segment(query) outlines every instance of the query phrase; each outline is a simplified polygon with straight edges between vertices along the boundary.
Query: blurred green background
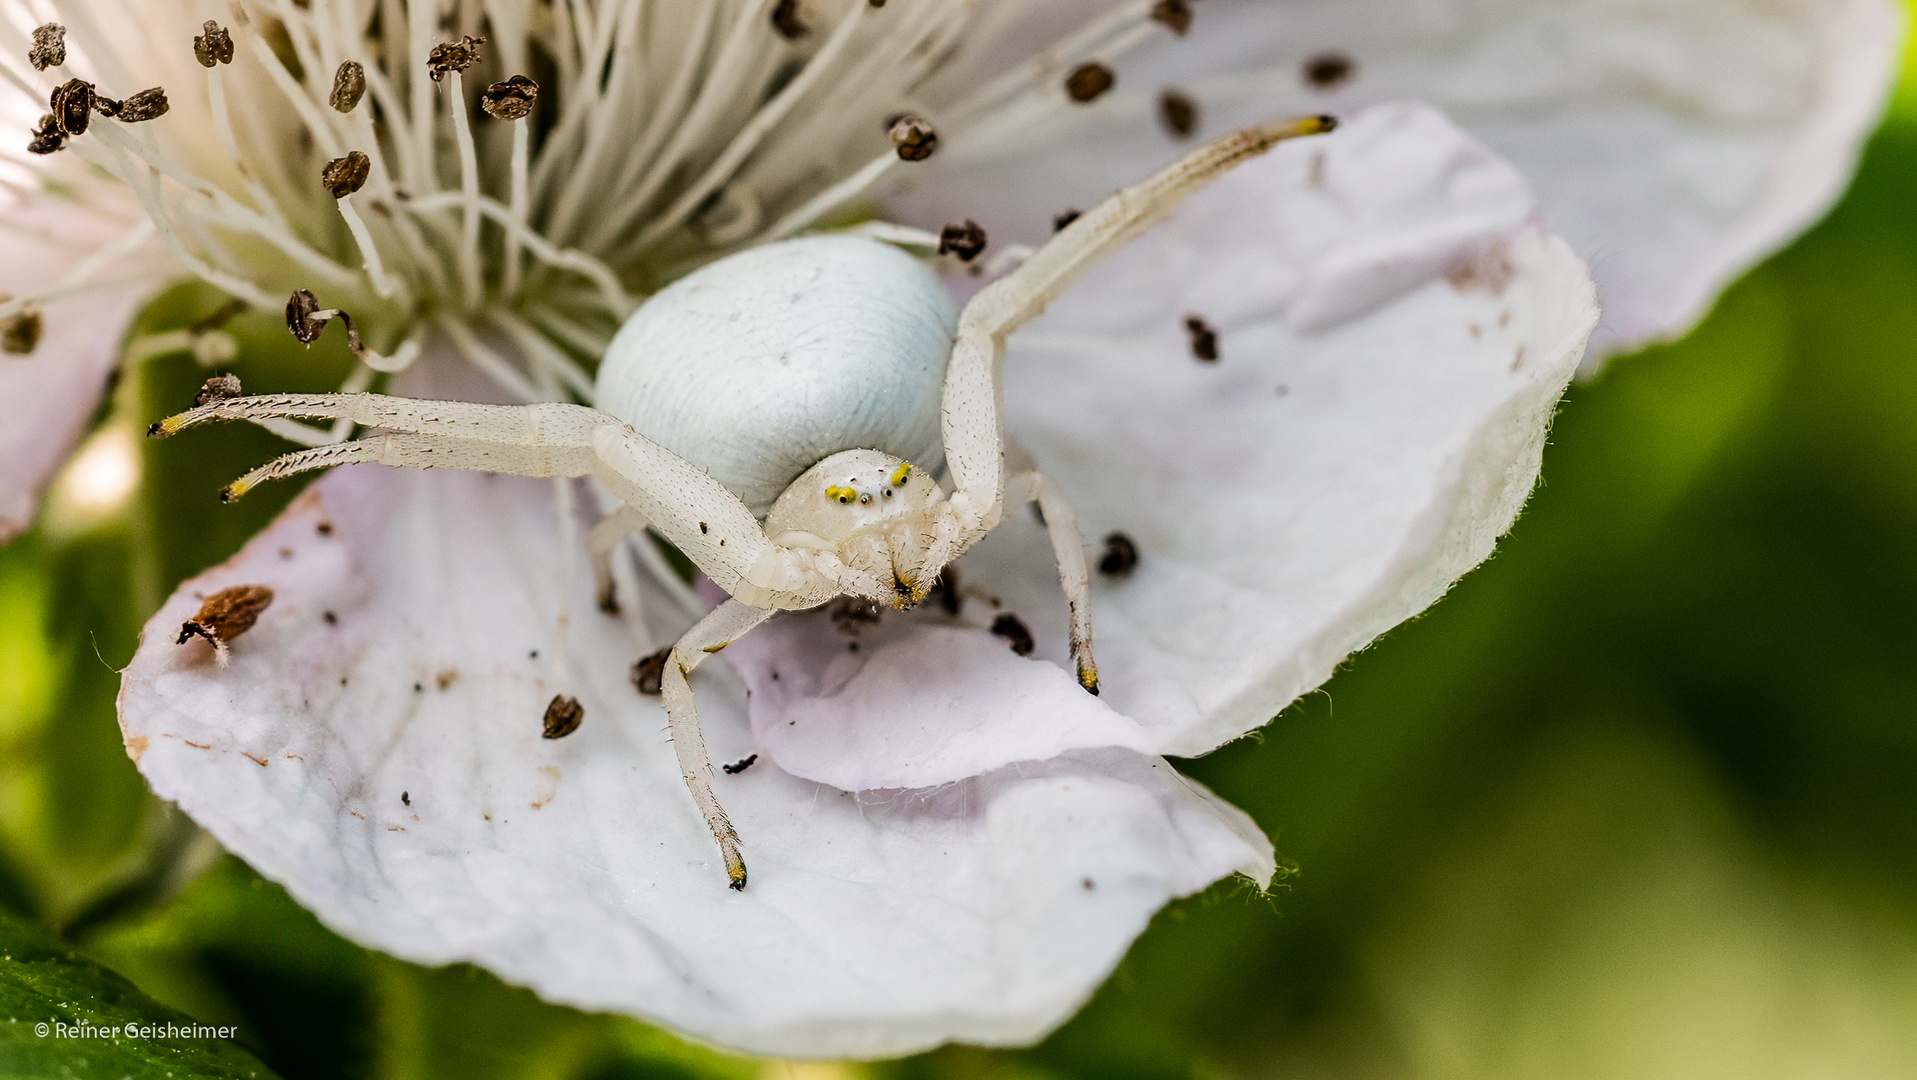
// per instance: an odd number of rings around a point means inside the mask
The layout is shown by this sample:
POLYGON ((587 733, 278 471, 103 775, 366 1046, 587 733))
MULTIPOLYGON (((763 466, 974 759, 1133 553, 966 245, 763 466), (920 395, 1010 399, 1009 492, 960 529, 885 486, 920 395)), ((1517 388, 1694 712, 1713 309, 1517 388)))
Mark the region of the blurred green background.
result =
MULTIPOLYGON (((0 559, 0 1075, 350 1078, 897 1077, 1752 1078, 1917 1076, 1917 222, 1917 88, 1906 86, 1846 198, 1828 220, 1732 289, 1686 341, 1622 360, 1568 395, 1545 460, 1545 484, 1497 555, 1422 619, 1399 629, 1254 738, 1183 766, 1261 821, 1295 869, 1269 898, 1230 883, 1165 910, 1086 1011, 1040 1047, 1014 1052, 951 1048, 904 1062, 848 1067, 762 1062, 709 1052, 637 1023, 552 1007, 470 968, 424 970, 345 943, 151 797, 121 749, 112 702, 140 620, 178 580, 231 553, 294 493, 287 485, 223 509, 210 496, 236 461, 262 461, 281 444, 240 426, 141 449, 144 480, 128 512, 96 518, 65 504, 0 559), (240 1046, 126 1042, 57 1046, 25 1030, 51 1006, 98 1015, 238 1024, 240 1046)), ((269 314, 234 322, 247 382, 314 390, 335 386, 347 362, 340 346, 297 350, 269 314)), ((129 438, 204 378, 189 356, 174 354, 123 378, 95 438, 129 438)), ((218 305, 204 290, 180 289, 147 311, 142 332, 183 326, 218 305)))

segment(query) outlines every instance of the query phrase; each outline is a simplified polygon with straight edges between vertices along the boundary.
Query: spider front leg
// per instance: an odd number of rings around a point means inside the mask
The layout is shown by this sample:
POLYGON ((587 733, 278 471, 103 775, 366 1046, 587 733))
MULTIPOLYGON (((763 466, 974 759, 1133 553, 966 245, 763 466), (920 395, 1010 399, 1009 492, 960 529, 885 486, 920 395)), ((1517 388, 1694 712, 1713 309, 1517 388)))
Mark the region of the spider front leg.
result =
POLYGON ((1013 475, 1007 483, 1006 503, 1014 506, 1029 502, 1037 503, 1050 540, 1070 613, 1070 647, 1078 680, 1083 688, 1094 695, 1099 693, 1098 675, 1092 651, 1092 635, 1089 606, 1089 579, 1082 542, 1075 513, 1054 482, 1036 470, 1028 470, 1013 475))
POLYGON ((601 610, 610 613, 617 613, 619 609, 611 565, 611 554, 627 536, 641 532, 647 528, 649 523, 643 514, 625 504, 603 519, 588 532, 585 541, 595 580, 596 601, 601 610))
POLYGON ((739 850, 739 838, 712 789, 712 767, 687 676, 709 655, 718 652, 768 618, 773 611, 729 600, 702 619, 675 644, 662 674, 661 689, 671 731, 671 739, 685 783, 721 851, 731 888, 743 891, 747 882, 747 871, 739 850))

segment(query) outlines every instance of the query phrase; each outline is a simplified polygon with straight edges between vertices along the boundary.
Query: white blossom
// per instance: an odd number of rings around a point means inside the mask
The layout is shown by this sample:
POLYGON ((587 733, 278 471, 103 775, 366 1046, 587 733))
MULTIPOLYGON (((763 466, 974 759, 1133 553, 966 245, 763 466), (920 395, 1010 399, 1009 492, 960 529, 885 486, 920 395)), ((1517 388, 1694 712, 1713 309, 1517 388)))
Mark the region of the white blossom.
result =
MULTIPOLYGON (((752 888, 728 892, 664 736, 662 710, 630 684, 631 662, 676 638, 704 607, 646 542, 618 563, 624 611, 599 611, 578 548, 592 502, 581 489, 513 478, 349 468, 325 476, 237 557, 184 584, 151 621, 120 698, 127 748, 157 790, 348 937, 424 963, 471 959, 556 1001, 629 1012, 730 1047, 793 1056, 884 1056, 955 1040, 1004 1045, 1038 1039, 1083 1002, 1160 905, 1235 872, 1268 883, 1274 854, 1256 823, 1172 770, 1159 754, 1197 754, 1251 731, 1485 557, 1535 482, 1547 423, 1599 317, 1578 244, 1612 306, 1599 340, 1611 349, 1682 331, 1733 273, 1790 235, 1834 198, 1887 86, 1898 20, 1886 2, 1270 5, 1204 0, 1186 33, 1164 3, 787 2, 482 4, 244 0, 208 28, 196 6, 149 1, 8 7, 0 45, 24 59, 32 27, 61 20, 69 56, 43 73, 9 61, 23 144, 51 89, 76 76, 121 99, 158 84, 171 110, 139 124, 99 116, 50 156, 9 155, 15 202, 3 212, 66 260, 15 281, 0 319, 38 313, 46 334, 28 361, 0 358, 1 519, 19 526, 114 360, 114 327, 143 295, 186 273, 264 307, 303 287, 353 316, 367 348, 354 384, 390 370, 395 392, 474 400, 587 398, 591 363, 642 297, 707 260, 811 228, 889 215, 902 239, 973 217, 1002 254, 1182 149, 1155 117, 1167 87, 1189 95, 1192 135, 1285 113, 1335 111, 1344 128, 1240 167, 1094 272, 1010 342, 1007 427, 1075 501, 1089 542, 1122 532, 1139 561, 1094 590, 1104 696, 1086 696, 1066 671, 1064 610, 1042 529, 1012 521, 961 562, 955 602, 840 630, 827 611, 776 619, 699 674, 701 710, 715 758, 752 764, 718 781, 753 861, 752 888), (175 643, 205 596, 234 585, 269 585, 275 600, 219 665, 204 642, 175 643), (499 118, 472 108, 481 85, 547 69, 530 118, 499 118), (586 719, 563 740, 540 739, 539 712, 558 687, 578 696, 586 719), (931 158, 905 161, 887 131, 909 113, 938 133, 931 158), (1064 82, 1089 63, 1117 77, 1094 101, 1074 101, 1064 82), (202 67, 192 40, 230 31, 234 61, 202 67), (335 72, 359 63, 366 96, 335 109, 335 72), (1030 658, 990 631, 1006 615, 1032 635, 1030 658), (469 69, 433 47, 485 37, 469 69)), ((274 429, 311 444, 347 435, 283 422, 274 429)), ((202 343, 133 341, 129 353, 202 343)))

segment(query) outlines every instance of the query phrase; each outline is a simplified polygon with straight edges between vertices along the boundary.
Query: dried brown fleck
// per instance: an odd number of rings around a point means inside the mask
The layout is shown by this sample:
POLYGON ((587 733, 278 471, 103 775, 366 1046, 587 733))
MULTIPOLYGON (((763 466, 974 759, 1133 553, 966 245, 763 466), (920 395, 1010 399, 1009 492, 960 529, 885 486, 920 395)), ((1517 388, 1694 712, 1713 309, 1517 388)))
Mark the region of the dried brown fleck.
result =
POLYGON ((1460 292, 1480 290, 1500 297, 1514 278, 1516 271, 1508 246, 1500 240, 1490 244, 1471 259, 1454 266, 1446 272, 1447 281, 1460 292))
POLYGON ((1198 102, 1188 94, 1177 89, 1166 89, 1161 93, 1158 104, 1159 119, 1169 133, 1178 138, 1187 138, 1194 134, 1198 128, 1201 114, 1198 102))
POLYGON ((435 683, 438 689, 442 691, 446 690, 458 679, 459 675, 457 669, 447 668, 435 673, 435 683))
POLYGON ((535 81, 523 75, 513 75, 507 79, 490 85, 481 93, 480 106, 493 118, 508 121, 522 119, 531 113, 539 88, 535 81))
POLYGON ((197 614, 183 624, 176 644, 184 644, 194 636, 203 637, 220 649, 251 628, 274 599, 273 589, 263 585, 241 585, 222 590, 205 598, 197 614))
POLYGON ((1330 51, 1314 55, 1305 61, 1302 68, 1304 80, 1312 88, 1321 91, 1331 91, 1351 79, 1356 70, 1355 60, 1342 52, 1330 51))
POLYGON ((0 350, 11 355, 28 355, 34 351, 40 339, 43 328, 43 318, 37 310, 27 309, 16 313, 0 322, 0 350))
POLYGON ((828 616, 836 628, 847 635, 856 635, 863 629, 880 621, 882 609, 877 602, 866 598, 853 596, 842 596, 829 603, 827 610, 828 616))
POLYGON ((323 170, 321 180, 323 186, 337 199, 353 194, 363 187, 369 175, 370 160, 367 154, 357 150, 352 150, 342 157, 331 160, 323 170))
POLYGON ((937 133, 929 122, 918 116, 908 114, 894 118, 889 125, 889 137, 901 159, 907 161, 921 161, 930 157, 936 148, 938 140, 937 133))
POLYGON ((796 39, 805 35, 810 28, 802 21, 799 0, 779 0, 771 13, 771 22, 777 32, 789 40, 796 39))
POLYGON ((234 47, 230 33, 213 20, 206 20, 203 25, 203 33, 193 39, 194 56, 204 68, 212 68, 217 64, 231 64, 234 54, 234 47))
POLYGON ((576 731, 583 718, 583 707, 576 698, 565 695, 555 695, 545 710, 542 723, 542 737, 546 739, 560 739, 576 731))
POLYGON ((1076 209, 1068 209, 1053 216, 1054 233, 1061 231, 1075 221, 1081 216, 1081 212, 1076 209))
POLYGON ((943 226, 941 233, 938 253, 942 255, 949 253, 956 255, 961 261, 970 262, 983 252, 988 244, 985 230, 974 220, 968 219, 961 224, 943 226))
POLYGON ((1139 556, 1135 542, 1124 532, 1115 530, 1105 535, 1103 548, 1096 564, 1101 573, 1113 577, 1123 577, 1129 575, 1137 565, 1139 556))
POLYGON ((319 309, 318 300, 311 291, 302 289, 292 292, 286 308, 286 319, 289 330, 295 338, 305 344, 311 344, 317 340, 323 330, 326 320, 314 317, 319 309))
POLYGON ((409 791, 402 791, 401 796, 401 800, 403 805, 410 807, 411 803, 409 791))
POLYGON ((1006 639, 1013 652, 1020 656, 1029 656, 1035 648, 1035 641, 1028 627, 1015 615, 1008 612, 997 616, 990 629, 993 634, 1006 639))
POLYGON ((154 119, 165 114, 170 107, 163 87, 153 87, 139 92, 117 104, 117 110, 111 114, 124 123, 136 123, 154 119))
POLYGON ((64 40, 66 29, 62 24, 48 23, 36 28, 32 33, 32 42, 28 54, 29 63, 37 70, 43 71, 50 67, 62 66, 65 62, 66 52, 64 40))
POLYGON ((442 81, 449 74, 465 71, 481 61, 479 47, 488 40, 483 37, 462 36, 459 41, 442 43, 433 47, 428 56, 427 65, 430 77, 436 82, 442 81))
POLYGON ((242 388, 239 378, 230 372, 207 379, 194 398, 194 407, 200 407, 212 402, 224 400, 241 396, 242 388))
POLYGON ((350 113, 362 98, 367 86, 363 65, 354 60, 344 60, 336 70, 328 100, 331 107, 341 113, 350 113))
POLYGON ((36 127, 31 130, 33 137, 27 147, 29 152, 40 155, 49 155, 65 147, 66 135, 59 128, 56 118, 51 114, 44 114, 36 127))
POLYGON ((758 755, 754 753, 734 763, 722 765, 723 772, 729 775, 735 775, 741 773, 755 763, 758 755))
POLYGON ((1219 354, 1216 331, 1199 315, 1188 315, 1184 321, 1190 340, 1190 349, 1194 357, 1204 362, 1216 362, 1219 358, 1219 354))
POLYGON ((76 78, 54 88, 50 96, 50 106, 51 114, 60 131, 67 136, 78 136, 86 131, 97 101, 97 95, 93 84, 84 80, 76 78))
POLYGON ((1115 75, 1110 67, 1096 60, 1078 65, 1067 75, 1064 84, 1068 97, 1073 101, 1081 104, 1092 102, 1110 90, 1115 84, 1115 75))
POLYGON ((666 646, 640 659, 633 664, 630 673, 630 678, 638 692, 645 695, 656 696, 662 694, 663 673, 673 647, 666 646))
POLYGON ((1150 16, 1152 20, 1166 26, 1175 34, 1182 37, 1189 29, 1192 18, 1192 12, 1187 0, 1157 0, 1151 10, 1150 16))

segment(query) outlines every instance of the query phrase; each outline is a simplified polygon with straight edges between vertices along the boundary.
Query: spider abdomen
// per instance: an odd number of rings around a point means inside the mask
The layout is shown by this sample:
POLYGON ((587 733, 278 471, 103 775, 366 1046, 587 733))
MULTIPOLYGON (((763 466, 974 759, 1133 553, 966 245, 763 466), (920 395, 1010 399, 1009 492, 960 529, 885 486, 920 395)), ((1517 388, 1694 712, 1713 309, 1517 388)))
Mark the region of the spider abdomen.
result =
POLYGON ((818 236, 757 247, 706 266, 658 293, 629 318, 609 347, 598 374, 594 404, 685 459, 705 469, 762 517, 794 478, 831 454, 850 449, 881 449, 933 473, 941 467, 940 402, 957 320, 957 308, 937 277, 917 260, 888 244, 853 236, 818 236))

